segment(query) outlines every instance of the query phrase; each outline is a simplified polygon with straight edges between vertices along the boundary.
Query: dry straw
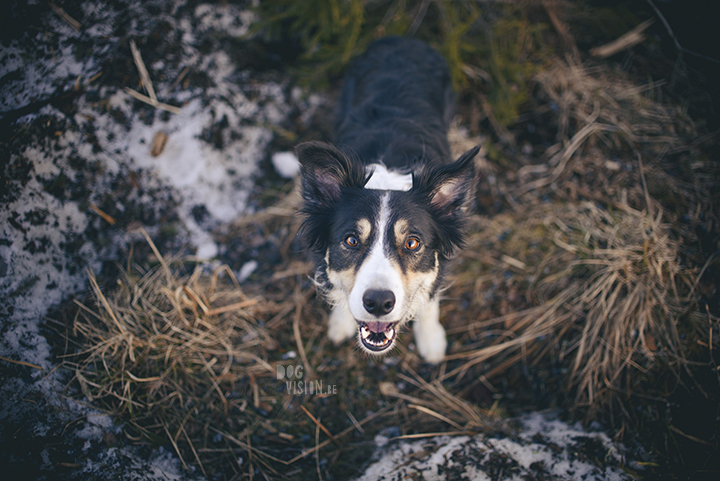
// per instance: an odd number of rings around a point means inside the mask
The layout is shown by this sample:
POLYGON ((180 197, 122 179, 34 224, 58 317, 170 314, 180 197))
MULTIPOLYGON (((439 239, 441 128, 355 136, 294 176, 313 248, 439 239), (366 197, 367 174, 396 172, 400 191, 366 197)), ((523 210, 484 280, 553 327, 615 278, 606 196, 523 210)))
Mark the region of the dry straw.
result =
MULTIPOLYGON (((247 297, 226 265, 210 272, 185 260, 167 261, 143 231, 159 264, 145 273, 136 267, 113 286, 101 286, 92 272, 88 272, 91 290, 87 299, 78 302, 70 341, 79 346, 76 353, 65 355, 64 366, 74 374, 70 384, 79 388, 75 394, 126 421, 125 436, 132 442, 170 443, 185 466, 196 465, 206 476, 221 472, 251 475, 256 468, 275 476, 333 446, 337 456, 347 448, 342 438, 356 432, 369 439, 391 419, 403 433, 421 436, 452 428, 454 434, 477 432, 498 418, 447 390, 440 381, 427 381, 410 366, 418 357, 403 348, 399 354, 405 358, 397 381, 408 385, 401 393, 393 383, 378 383, 372 372, 377 368, 352 348, 327 354, 321 303, 308 302, 313 294, 307 263, 284 265, 256 296, 247 297), (285 389, 285 381, 276 379, 277 365, 302 362, 307 380, 320 379, 339 390, 338 396, 295 394, 285 389), (309 449, 297 434, 317 431, 328 438, 309 449), (301 353, 298 359, 282 360, 281 353, 296 349, 301 353), (329 369, 325 364, 342 359, 344 369, 329 369), (369 390, 376 392, 372 399, 356 395, 369 390), (249 464, 237 467, 237 457, 249 460, 249 464), (337 425, 350 425, 339 431, 337 425)), ((246 231, 249 222, 291 226, 285 235, 292 239, 297 223, 296 217, 282 214, 295 197, 293 192, 274 207, 239 226, 246 231)))
POLYGON ((568 389, 576 393, 576 405, 586 407, 591 418, 628 394, 659 358, 674 370, 688 362, 679 331, 697 332, 696 305, 692 295, 699 278, 698 270, 683 268, 683 244, 671 224, 673 220, 648 193, 648 182, 663 184, 663 192, 675 194, 676 211, 697 211, 713 198, 702 185, 685 185, 667 175, 662 167, 666 155, 689 149, 687 139, 696 136, 693 123, 679 109, 665 106, 653 99, 658 83, 638 87, 606 67, 587 68, 569 59, 536 76, 542 97, 548 103, 539 110, 552 113, 557 126, 557 143, 546 150, 542 163, 520 168, 520 182, 511 193, 522 200, 512 203, 513 213, 476 219, 469 247, 461 256, 451 296, 474 290, 481 306, 484 293, 510 283, 523 290, 519 295, 527 309, 503 308, 502 316, 455 327, 453 332, 468 332, 478 349, 457 349, 449 358, 465 360, 444 377, 465 376, 474 366, 485 365, 484 374, 490 379, 517 362, 537 362, 545 353, 554 352, 561 363, 568 359, 568 389), (540 201, 541 196, 561 192, 568 202, 540 201), (653 158, 649 168, 640 160, 643 156, 653 158), (489 334, 491 341, 482 341, 480 333, 489 334), (512 282, 506 282, 507 272, 512 272, 512 282))
MULTIPOLYGON (((507 266, 499 259, 495 261, 496 272, 483 277, 471 276, 461 269, 450 292, 475 289, 479 296, 490 286, 499 284, 498 276, 508 269, 518 271, 526 289, 523 298, 542 302, 523 310, 512 310, 500 317, 471 323, 454 331, 467 332, 475 339, 492 334, 493 342, 481 342, 482 348, 460 349, 448 357, 463 360, 456 368, 447 372, 445 378, 462 377, 475 366, 485 364, 484 375, 492 379, 517 362, 537 363, 550 349, 560 361, 569 359, 568 388, 575 393, 577 406, 584 406, 591 417, 626 398, 620 394, 631 394, 638 380, 660 359, 667 365, 682 366, 686 358, 679 331, 692 332, 698 325, 692 291, 697 282, 697 273, 683 268, 680 261, 681 244, 673 238, 668 225, 662 222, 662 211, 658 209, 639 211, 625 205, 623 209, 612 212, 597 207, 594 203, 584 202, 577 206, 539 206, 527 210, 520 219, 516 215, 510 223, 496 218, 485 233, 474 236, 470 248, 477 245, 479 251, 497 236, 497 230, 511 229, 515 238, 500 249, 521 259, 507 266), (533 258, 528 238, 541 232, 547 242, 535 248, 544 252, 533 258)), ((466 265, 472 265, 472 254, 463 254, 466 265)), ((492 258, 493 250, 486 253, 492 258)))
POLYGON ((637 158, 648 159, 646 169, 669 190, 684 191, 681 195, 698 194, 666 174, 660 166, 668 155, 689 150, 690 140, 698 136, 693 121, 678 107, 662 104, 661 81, 638 86, 607 66, 584 66, 569 58, 566 62, 556 60, 550 68, 535 77, 543 103, 539 110, 552 113, 553 121, 557 128, 556 143, 546 150, 541 164, 522 167, 519 172, 523 182, 515 189, 514 194, 520 196, 568 179, 573 173, 582 176, 592 175, 594 180, 572 188, 581 190, 584 196, 596 198, 602 202, 616 202, 621 193, 613 187, 631 177, 626 183, 634 185, 637 198, 630 199, 635 208, 644 208, 636 202, 645 200, 639 177, 628 173, 637 163, 637 158))
POLYGON ((97 400, 117 414, 129 419, 132 427, 126 434, 131 438, 141 435, 154 440, 163 430, 175 448, 180 441, 196 453, 192 441, 212 418, 243 415, 247 410, 247 401, 233 393, 241 389, 236 385, 242 380, 270 376, 275 370, 264 358, 263 351, 274 344, 267 332, 254 321, 258 311, 263 309, 262 303, 246 297, 228 268, 222 267, 209 274, 198 266, 190 275, 180 276, 176 272, 184 266, 182 262, 168 263, 147 237, 160 262, 158 267, 140 275, 128 272, 108 296, 104 293, 92 272, 88 273, 93 296, 91 302, 76 302, 79 308, 73 327, 73 336, 81 340, 82 349, 64 364, 74 371, 74 378, 89 401, 97 400))

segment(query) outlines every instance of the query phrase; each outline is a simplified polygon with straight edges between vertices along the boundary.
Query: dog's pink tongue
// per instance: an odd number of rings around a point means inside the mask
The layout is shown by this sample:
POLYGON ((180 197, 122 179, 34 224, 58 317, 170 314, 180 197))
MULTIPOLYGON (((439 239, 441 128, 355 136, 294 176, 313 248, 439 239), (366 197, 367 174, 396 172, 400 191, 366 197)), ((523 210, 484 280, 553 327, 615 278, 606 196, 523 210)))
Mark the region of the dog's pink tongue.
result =
POLYGON ((391 324, 392 323, 384 322, 373 321, 369 322, 366 322, 365 325, 368 330, 375 333, 381 333, 387 331, 391 324))

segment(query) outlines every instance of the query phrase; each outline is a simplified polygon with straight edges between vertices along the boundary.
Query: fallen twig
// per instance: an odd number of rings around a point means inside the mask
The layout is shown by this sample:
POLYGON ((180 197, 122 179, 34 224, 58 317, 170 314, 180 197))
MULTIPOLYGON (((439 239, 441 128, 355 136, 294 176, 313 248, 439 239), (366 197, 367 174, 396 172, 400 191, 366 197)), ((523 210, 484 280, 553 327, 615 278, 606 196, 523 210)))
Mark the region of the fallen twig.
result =
POLYGON ((127 87, 124 90, 133 97, 150 105, 156 108, 168 111, 172 113, 179 114, 181 109, 158 101, 152 82, 143 60, 134 40, 130 40, 130 45, 134 61, 139 72, 141 80, 141 84, 147 92, 149 96, 146 96, 134 90, 127 87))
POLYGON ((591 55, 604 59, 614 55, 620 52, 628 49, 642 42, 646 39, 644 31, 655 22, 651 19, 650 19, 643 22, 633 29, 624 34, 615 40, 599 47, 594 48, 590 50, 591 55))
POLYGON ((126 93, 137 99, 150 105, 156 108, 177 114, 181 113, 181 108, 160 102, 144 95, 126 86, 124 89, 126 93))
POLYGON ((157 102, 157 99, 152 82, 150 79, 149 74, 139 51, 134 41, 135 40, 130 40, 130 46, 134 61, 139 72, 141 80, 141 84, 145 89, 148 95, 153 102, 157 102))
POLYGON ((70 26, 77 32, 81 31, 80 30, 81 24, 76 20, 68 14, 59 6, 53 2, 49 2, 50 8, 57 14, 70 26))
POLYGON ((426 407, 412 404, 409 404, 408 407, 412 408, 432 416, 462 431, 462 426, 461 426, 450 419, 426 407))
POLYGON ((335 436, 331 434, 329 430, 323 425, 321 424, 319 420, 312 415, 309 410, 302 405, 300 405, 301 408, 306 415, 327 435, 336 445, 340 445, 339 441, 337 440, 335 436))
POLYGON ((91 209, 111 225, 114 225, 116 221, 113 217, 101 210, 98 206, 93 203, 90 203, 90 205, 91 209))
POLYGON ((213 316, 224 313, 252 306, 258 303, 258 299, 250 299, 243 301, 239 302, 217 308, 211 309, 206 312, 207 317, 213 316))
POLYGON ((43 371, 44 369, 43 367, 33 364, 22 361, 17 361, 1 356, 0 355, 0 360, 20 365, 37 369, 43 371))
POLYGON ((423 433, 411 434, 403 435, 391 438, 390 437, 390 441, 398 440, 413 439, 419 439, 431 437, 446 436, 454 436, 465 435, 472 436, 476 434, 476 432, 464 430, 464 431, 439 432, 423 433))

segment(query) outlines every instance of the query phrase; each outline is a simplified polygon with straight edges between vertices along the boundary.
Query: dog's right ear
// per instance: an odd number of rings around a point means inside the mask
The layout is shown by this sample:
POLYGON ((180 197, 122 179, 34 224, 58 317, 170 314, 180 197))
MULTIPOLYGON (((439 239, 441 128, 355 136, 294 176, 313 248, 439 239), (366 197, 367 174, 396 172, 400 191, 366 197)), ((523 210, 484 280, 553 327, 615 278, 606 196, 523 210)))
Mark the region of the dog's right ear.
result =
POLYGON ((301 144, 296 147, 296 151, 301 167, 303 197, 306 203, 306 207, 329 207, 339 199, 342 187, 363 187, 365 183, 365 172, 363 166, 357 162, 351 162, 347 156, 332 145, 321 142, 314 141, 301 144))

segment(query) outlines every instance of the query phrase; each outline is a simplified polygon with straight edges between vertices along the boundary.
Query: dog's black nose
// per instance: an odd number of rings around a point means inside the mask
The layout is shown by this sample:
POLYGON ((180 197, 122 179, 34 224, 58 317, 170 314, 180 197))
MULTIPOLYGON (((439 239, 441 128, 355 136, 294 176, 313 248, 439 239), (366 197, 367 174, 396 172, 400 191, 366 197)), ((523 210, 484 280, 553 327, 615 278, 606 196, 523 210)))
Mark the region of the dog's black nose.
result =
POLYGON ((372 289, 366 291, 363 296, 363 303, 366 310, 370 313, 378 317, 386 314, 392 311, 394 307, 396 299, 392 291, 388 290, 376 290, 372 289))

